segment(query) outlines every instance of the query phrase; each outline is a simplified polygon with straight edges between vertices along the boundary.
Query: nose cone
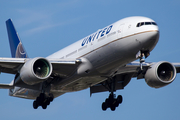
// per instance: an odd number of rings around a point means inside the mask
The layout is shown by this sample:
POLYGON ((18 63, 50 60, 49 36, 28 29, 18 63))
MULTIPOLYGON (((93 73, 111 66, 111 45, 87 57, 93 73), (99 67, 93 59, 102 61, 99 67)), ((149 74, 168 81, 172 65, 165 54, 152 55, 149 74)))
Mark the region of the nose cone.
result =
POLYGON ((141 50, 145 51, 149 51, 149 52, 153 50, 157 43, 159 39, 159 28, 157 24, 153 21, 149 22, 142 22, 138 23, 137 28, 139 31, 140 35, 138 37, 140 40, 142 44, 142 46, 141 50))
POLYGON ((151 29, 153 29, 151 31, 153 32, 150 32, 150 36, 151 36, 149 40, 151 44, 149 45, 151 45, 150 48, 151 46, 150 50, 151 52, 152 48, 153 50, 159 40, 159 29, 158 25, 154 25, 154 27, 153 25, 151 29))
POLYGON ((157 37, 155 36, 159 37, 159 29, 158 25, 150 26, 153 28, 151 28, 153 33, 154 30, 154 36, 157 37))
POLYGON ((145 34, 143 42, 144 44, 142 50, 145 50, 152 51, 158 42, 159 40, 159 30, 158 26, 152 26, 151 29, 147 30, 149 31, 144 31, 146 32, 146 36, 145 34))
POLYGON ((151 26, 147 26, 148 31, 147 31, 149 39, 150 40, 155 40, 157 43, 159 39, 159 27, 157 25, 153 25, 151 26))

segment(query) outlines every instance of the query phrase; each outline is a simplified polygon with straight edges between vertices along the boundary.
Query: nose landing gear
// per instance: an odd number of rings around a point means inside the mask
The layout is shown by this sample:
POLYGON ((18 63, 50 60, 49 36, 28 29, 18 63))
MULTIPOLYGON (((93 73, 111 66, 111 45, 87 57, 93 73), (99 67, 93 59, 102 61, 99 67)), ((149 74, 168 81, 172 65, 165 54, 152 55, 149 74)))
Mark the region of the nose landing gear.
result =
POLYGON ((140 59, 139 60, 140 65, 138 69, 140 69, 138 71, 138 75, 143 74, 144 74, 143 63, 145 62, 145 58, 144 60, 143 57, 147 58, 150 54, 149 50, 145 51, 142 51, 142 50, 137 53, 140 54, 136 56, 140 59))

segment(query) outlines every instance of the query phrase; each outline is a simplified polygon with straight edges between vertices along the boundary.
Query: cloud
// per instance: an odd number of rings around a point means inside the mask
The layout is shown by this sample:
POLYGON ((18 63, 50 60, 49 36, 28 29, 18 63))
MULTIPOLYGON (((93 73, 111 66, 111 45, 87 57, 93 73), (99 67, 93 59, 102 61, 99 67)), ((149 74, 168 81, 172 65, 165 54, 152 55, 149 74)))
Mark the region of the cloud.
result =
MULTIPOLYGON (((72 17, 73 16, 66 16, 66 13, 69 9, 73 7, 77 7, 80 0, 68 0, 70 1, 56 2, 45 2, 41 4, 33 5, 33 7, 29 6, 31 7, 21 8, 17 8, 16 10, 18 14, 19 17, 17 18, 15 22, 18 29, 20 28, 27 29, 28 27, 28 30, 23 30, 25 35, 31 35, 44 30, 60 26, 64 25, 69 24, 76 21, 77 19, 81 19, 76 16, 76 18, 72 17), (65 15, 67 18, 59 17, 56 16, 61 16, 65 15), (49 5, 44 5, 44 4, 48 4, 49 5), (66 20, 69 19, 71 20, 66 20)), ((30 4, 30 2, 28 3, 30 4)), ((28 4, 27 2, 26 4, 28 4)))
POLYGON ((39 11, 31 9, 19 9, 17 10, 20 16, 21 16, 20 18, 16 20, 19 27, 20 25, 20 27, 23 26, 30 25, 35 23, 40 22, 43 20, 47 20, 46 21, 50 19, 51 18, 51 14, 48 13, 43 11, 39 11))
POLYGON ((52 24, 54 23, 47 23, 49 24, 43 23, 42 23, 36 27, 34 27, 31 29, 24 31, 23 35, 32 35, 37 33, 42 32, 46 30, 48 30, 52 28, 58 27, 66 25, 71 24, 83 18, 81 17, 77 18, 76 18, 62 22, 56 23, 52 24))
MULTIPOLYGON (((37 4, 33 5, 33 7, 29 6, 31 7, 27 8, 22 9, 24 8, 19 9, 19 8, 16 10, 18 13, 20 17, 19 18, 17 21, 17 23, 24 26, 25 25, 27 25, 38 22, 47 22, 51 21, 51 23, 54 17, 52 16, 55 16, 59 14, 64 14, 62 13, 66 10, 69 10, 70 7, 71 9, 74 5, 74 7, 79 4, 78 3, 79 0, 69 0, 71 1, 61 2, 56 3, 54 2, 45 2, 45 3, 41 5, 37 4), (44 4, 48 4, 49 5, 44 5, 44 4)), ((28 4, 27 2, 26 4, 28 4)))

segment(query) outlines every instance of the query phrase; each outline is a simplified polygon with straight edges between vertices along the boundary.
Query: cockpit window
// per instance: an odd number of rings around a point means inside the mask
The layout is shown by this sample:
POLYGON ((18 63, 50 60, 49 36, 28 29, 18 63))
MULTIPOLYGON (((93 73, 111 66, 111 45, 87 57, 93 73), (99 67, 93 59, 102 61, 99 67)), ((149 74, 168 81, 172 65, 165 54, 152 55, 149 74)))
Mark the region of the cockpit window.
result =
POLYGON ((140 27, 141 22, 140 24, 139 22, 136 26, 136 27, 140 27))
POLYGON ((153 25, 158 25, 154 22, 152 22, 153 25))
POLYGON ((139 27, 145 25, 158 25, 154 22, 141 22, 139 23, 138 23, 136 27, 139 27))
POLYGON ((145 25, 151 25, 151 22, 145 22, 145 25))
POLYGON ((140 26, 143 26, 144 24, 144 22, 141 22, 140 26))

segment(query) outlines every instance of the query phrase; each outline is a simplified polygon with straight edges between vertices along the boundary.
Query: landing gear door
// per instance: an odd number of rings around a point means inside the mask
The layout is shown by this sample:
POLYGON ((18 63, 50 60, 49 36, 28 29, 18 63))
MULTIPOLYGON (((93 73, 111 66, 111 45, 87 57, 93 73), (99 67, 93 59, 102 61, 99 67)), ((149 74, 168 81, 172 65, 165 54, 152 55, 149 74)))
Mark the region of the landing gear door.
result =
POLYGON ((118 28, 117 33, 118 37, 117 35, 118 39, 119 39, 123 37, 123 28, 125 24, 121 24, 118 28))

